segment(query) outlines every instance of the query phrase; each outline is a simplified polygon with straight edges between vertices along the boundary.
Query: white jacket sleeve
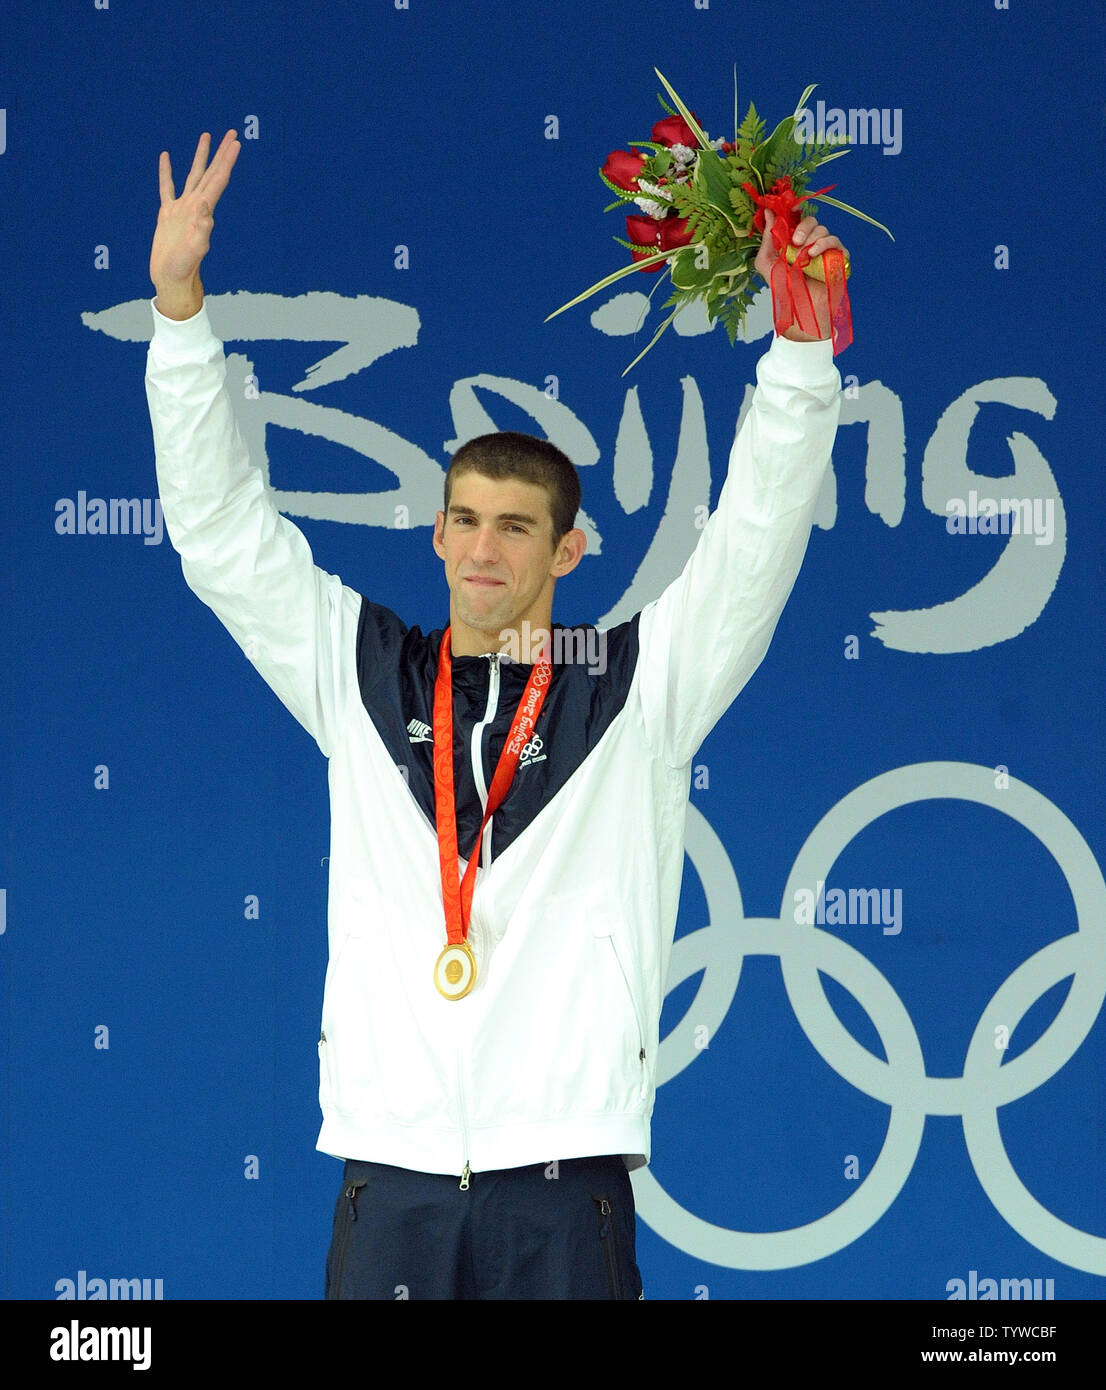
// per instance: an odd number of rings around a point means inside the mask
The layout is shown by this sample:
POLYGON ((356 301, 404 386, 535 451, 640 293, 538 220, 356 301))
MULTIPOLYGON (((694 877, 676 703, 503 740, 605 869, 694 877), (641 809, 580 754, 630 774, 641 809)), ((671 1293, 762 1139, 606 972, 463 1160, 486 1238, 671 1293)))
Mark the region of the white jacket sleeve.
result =
POLYGON ((840 379, 829 342, 802 343, 776 337, 757 365, 757 388, 730 455, 728 473, 718 503, 682 573, 656 601, 642 609, 639 631, 643 717, 650 745, 670 766, 684 766, 760 664, 803 561, 816 503, 831 454, 840 410, 840 379))
POLYGON ((361 597, 314 564, 308 542, 299 529, 279 513, 259 468, 250 464, 225 385, 226 365, 222 345, 213 333, 204 307, 189 320, 175 321, 161 315, 151 299, 154 327, 147 360, 146 389, 154 440, 158 484, 166 527, 190 589, 210 606, 278 696, 329 758, 339 726, 339 655, 354 650, 361 597))

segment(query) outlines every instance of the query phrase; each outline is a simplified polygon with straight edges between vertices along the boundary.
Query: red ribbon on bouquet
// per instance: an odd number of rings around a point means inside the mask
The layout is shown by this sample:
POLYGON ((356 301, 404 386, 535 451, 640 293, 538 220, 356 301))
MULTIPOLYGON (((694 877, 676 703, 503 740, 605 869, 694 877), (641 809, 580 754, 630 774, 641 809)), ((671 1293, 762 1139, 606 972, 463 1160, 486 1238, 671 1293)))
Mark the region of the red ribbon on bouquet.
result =
MULTIPOLYGON (((776 213, 770 234, 778 256, 771 269, 769 282, 772 298, 774 325, 778 334, 793 325, 803 332, 818 338, 822 336, 803 269, 811 259, 808 247, 800 247, 793 263, 788 263, 786 253, 799 220, 798 210, 805 198, 795 195, 789 176, 777 179, 770 194, 760 194, 750 182, 742 185, 758 208, 752 230, 764 232, 766 209, 776 213)), ((822 253, 834 356, 849 345, 853 339, 850 307, 846 286, 843 252, 834 248, 822 253)), ((834 184, 803 197, 813 198, 832 189, 834 184)))

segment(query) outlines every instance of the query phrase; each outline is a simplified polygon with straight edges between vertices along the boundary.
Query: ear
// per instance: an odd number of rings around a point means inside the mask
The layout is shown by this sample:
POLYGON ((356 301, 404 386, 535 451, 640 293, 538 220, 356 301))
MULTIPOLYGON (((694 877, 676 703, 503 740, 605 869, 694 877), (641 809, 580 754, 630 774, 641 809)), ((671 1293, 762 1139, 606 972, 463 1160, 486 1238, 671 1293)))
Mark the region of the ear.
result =
POLYGON ((577 527, 565 534, 558 543, 549 573, 555 578, 563 577, 575 569, 586 551, 586 533, 577 527))
POLYGON ((432 542, 434 549, 439 558, 445 559, 444 542, 444 511, 437 510, 432 542))

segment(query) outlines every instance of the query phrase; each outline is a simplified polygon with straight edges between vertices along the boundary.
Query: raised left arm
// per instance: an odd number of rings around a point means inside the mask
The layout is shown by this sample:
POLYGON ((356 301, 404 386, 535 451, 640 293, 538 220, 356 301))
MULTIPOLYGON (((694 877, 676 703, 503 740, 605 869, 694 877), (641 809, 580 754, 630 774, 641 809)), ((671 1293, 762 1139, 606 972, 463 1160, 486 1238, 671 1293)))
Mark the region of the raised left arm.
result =
POLYGON ((643 716, 650 745, 672 766, 684 766, 763 660, 783 606, 796 580, 808 542, 815 506, 831 455, 840 409, 840 380, 829 341, 775 339, 757 364, 758 387, 730 454, 728 474, 720 498, 680 576, 657 599, 642 610, 639 632, 643 716))

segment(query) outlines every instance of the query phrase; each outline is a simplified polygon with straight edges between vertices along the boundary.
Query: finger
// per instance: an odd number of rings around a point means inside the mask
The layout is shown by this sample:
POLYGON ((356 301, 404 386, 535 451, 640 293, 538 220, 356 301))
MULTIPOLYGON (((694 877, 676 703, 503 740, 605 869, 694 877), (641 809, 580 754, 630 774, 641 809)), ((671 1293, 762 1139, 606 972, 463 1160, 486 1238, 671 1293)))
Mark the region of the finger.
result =
POLYGON ((159 187, 161 204, 163 207, 168 203, 173 201, 175 197, 174 187, 172 179, 171 161, 168 151, 162 151, 159 157, 159 187))
POLYGON ((809 216, 802 219, 797 225, 792 236, 793 244, 801 245, 817 236, 824 236, 828 235, 827 229, 819 223, 815 217, 809 216))
POLYGON ((191 168, 185 182, 182 194, 189 192, 198 184, 205 170, 210 142, 210 136, 209 132, 204 132, 199 139, 191 168))
POLYGON ((236 138, 236 133, 232 128, 225 135, 211 164, 196 186, 198 192, 203 194, 210 208, 214 207, 229 181, 230 174, 241 150, 241 144, 236 138))
POLYGON ((240 142, 236 140, 236 132, 232 129, 227 131, 208 167, 197 184, 197 188, 207 192, 212 184, 221 181, 223 187, 241 148, 240 142))
POLYGON ((830 249, 837 249, 848 255, 846 249, 836 236, 827 235, 814 238, 804 244, 809 251, 812 259, 830 249))

